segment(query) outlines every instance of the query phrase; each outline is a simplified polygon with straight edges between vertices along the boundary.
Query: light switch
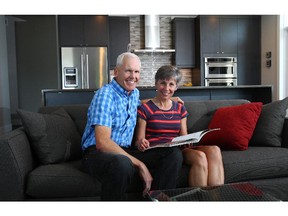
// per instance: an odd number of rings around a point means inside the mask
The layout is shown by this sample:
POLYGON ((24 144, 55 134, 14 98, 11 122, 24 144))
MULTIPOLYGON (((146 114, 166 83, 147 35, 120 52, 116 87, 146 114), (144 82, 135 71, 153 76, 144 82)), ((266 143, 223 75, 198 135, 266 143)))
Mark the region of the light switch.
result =
POLYGON ((266 58, 271 58, 271 54, 272 56, 271 51, 267 52, 266 53, 266 58))
POLYGON ((271 67, 271 60, 266 60, 266 67, 271 67))

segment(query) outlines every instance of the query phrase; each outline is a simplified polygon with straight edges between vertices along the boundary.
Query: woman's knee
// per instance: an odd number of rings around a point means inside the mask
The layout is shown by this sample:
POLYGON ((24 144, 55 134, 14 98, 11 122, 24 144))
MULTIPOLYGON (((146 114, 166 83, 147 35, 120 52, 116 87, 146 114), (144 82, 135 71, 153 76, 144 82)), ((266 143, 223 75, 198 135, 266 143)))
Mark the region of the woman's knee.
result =
POLYGON ((184 157, 184 158, 186 162, 187 163, 194 166, 201 167, 204 169, 207 169, 208 167, 208 163, 207 158, 205 153, 201 151, 189 150, 185 152, 184 157))
POLYGON ((216 146, 209 146, 208 151, 206 153, 208 158, 213 159, 213 158, 215 159, 222 160, 222 155, 221 150, 218 146, 214 145, 216 146))
POLYGON ((198 151, 197 158, 198 164, 202 167, 207 169, 208 167, 208 163, 206 155, 204 152, 200 151, 199 153, 198 151))

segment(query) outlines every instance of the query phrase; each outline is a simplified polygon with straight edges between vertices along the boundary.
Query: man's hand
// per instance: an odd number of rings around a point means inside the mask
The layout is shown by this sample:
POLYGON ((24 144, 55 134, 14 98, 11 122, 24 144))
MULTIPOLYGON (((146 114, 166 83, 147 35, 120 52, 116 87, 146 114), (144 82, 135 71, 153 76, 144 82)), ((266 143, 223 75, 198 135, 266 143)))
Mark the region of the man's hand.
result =
POLYGON ((179 97, 172 97, 171 100, 172 100, 179 103, 184 104, 184 101, 179 97))
MULTIPOLYGON (((153 179, 148 169, 144 163, 136 158, 132 156, 125 151, 118 145, 111 140, 110 137, 111 133, 111 129, 105 126, 96 126, 95 129, 96 142, 97 142, 96 148, 101 151, 106 152, 111 152, 124 155, 128 157, 132 162, 133 164, 138 170, 140 177, 143 181, 144 187, 143 195, 146 195, 149 190, 150 190, 153 179)), ((149 147, 149 143, 147 139, 148 145, 149 147)))
POLYGON ((151 186, 153 179, 148 169, 145 164, 141 162, 138 167, 139 171, 138 169, 140 177, 143 181, 144 190, 143 191, 143 196, 147 196, 145 195, 150 191, 151 187, 151 186))

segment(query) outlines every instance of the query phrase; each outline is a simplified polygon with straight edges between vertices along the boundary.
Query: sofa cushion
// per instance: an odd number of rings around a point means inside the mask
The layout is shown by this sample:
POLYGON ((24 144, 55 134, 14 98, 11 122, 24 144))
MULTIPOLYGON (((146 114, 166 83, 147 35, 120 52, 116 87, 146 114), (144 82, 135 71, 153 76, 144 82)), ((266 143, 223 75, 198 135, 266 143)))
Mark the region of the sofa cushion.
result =
POLYGON ((251 138, 260 114, 262 107, 262 102, 255 102, 241 105, 218 108, 210 122, 208 128, 220 128, 221 130, 210 133, 203 137, 200 144, 205 145, 218 145, 222 149, 245 150, 248 148, 248 144, 251 138))
POLYGON ((250 146, 246 151, 240 151, 226 150, 222 151, 222 156, 224 165, 225 175, 225 183, 229 183, 236 182, 253 180, 260 179, 279 178, 284 176, 288 176, 288 156, 288 148, 266 147, 262 147, 250 146))
MULTIPOLYGON (((53 199, 62 198, 68 198, 95 197, 100 200, 101 192, 101 183, 95 178, 86 173, 82 168, 82 164, 81 160, 76 160, 63 163, 55 164, 42 165, 38 167, 28 174, 27 187, 25 193, 33 199, 45 199, 49 198, 53 199)), ((140 178, 138 173, 135 172, 132 182, 128 186, 127 193, 135 193, 142 194, 143 188, 143 182, 140 178)))
POLYGON ((253 135, 249 144, 249 145, 254 146, 272 146, 280 147, 282 142, 282 131, 286 113, 286 111, 288 107, 288 96, 287 98, 267 104, 264 105, 253 135))
POLYGON ((100 196, 101 184, 94 178, 84 172, 81 171, 81 160, 76 160, 78 161, 73 161, 64 163, 56 164, 42 165, 33 170, 28 176, 27 181, 27 185, 26 194, 33 198, 53 198, 78 197, 95 197, 100 196))
POLYGON ((72 105, 51 106, 44 106, 39 108, 39 113, 48 114, 49 114, 59 109, 59 108, 63 108, 69 115, 74 122, 77 128, 80 135, 81 136, 82 136, 86 125, 87 119, 87 113, 89 105, 90 104, 74 104, 72 105))
POLYGON ((22 121, 24 128, 27 133, 31 143, 32 148, 36 154, 36 155, 42 164, 48 164, 78 159, 81 157, 81 138, 76 128, 74 123, 70 117, 64 109, 59 109, 51 114, 43 114, 22 110, 17 111, 22 121))
POLYGON ((288 120, 287 115, 284 121, 282 135, 282 143, 281 147, 283 147, 288 148, 288 120))
POLYGON ((232 100, 219 100, 215 101, 215 100, 193 101, 189 101, 185 102, 185 106, 187 111, 189 114, 187 118, 187 127, 188 133, 190 133, 202 130, 207 129, 210 122, 214 114, 218 108, 226 106, 230 106, 244 104, 250 102, 247 100, 238 99, 234 99, 232 100))

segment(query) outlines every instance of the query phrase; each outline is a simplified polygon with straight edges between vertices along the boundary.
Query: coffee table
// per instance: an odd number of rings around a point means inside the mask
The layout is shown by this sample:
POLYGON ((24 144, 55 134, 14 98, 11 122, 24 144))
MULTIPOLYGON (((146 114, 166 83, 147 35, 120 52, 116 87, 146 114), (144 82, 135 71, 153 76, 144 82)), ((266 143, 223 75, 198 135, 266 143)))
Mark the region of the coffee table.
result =
POLYGON ((254 185, 245 181, 244 183, 239 183, 225 184, 220 186, 202 187, 179 188, 175 189, 165 190, 158 190, 150 191, 147 195, 151 201, 280 201, 280 200, 266 193, 265 193, 254 185))

